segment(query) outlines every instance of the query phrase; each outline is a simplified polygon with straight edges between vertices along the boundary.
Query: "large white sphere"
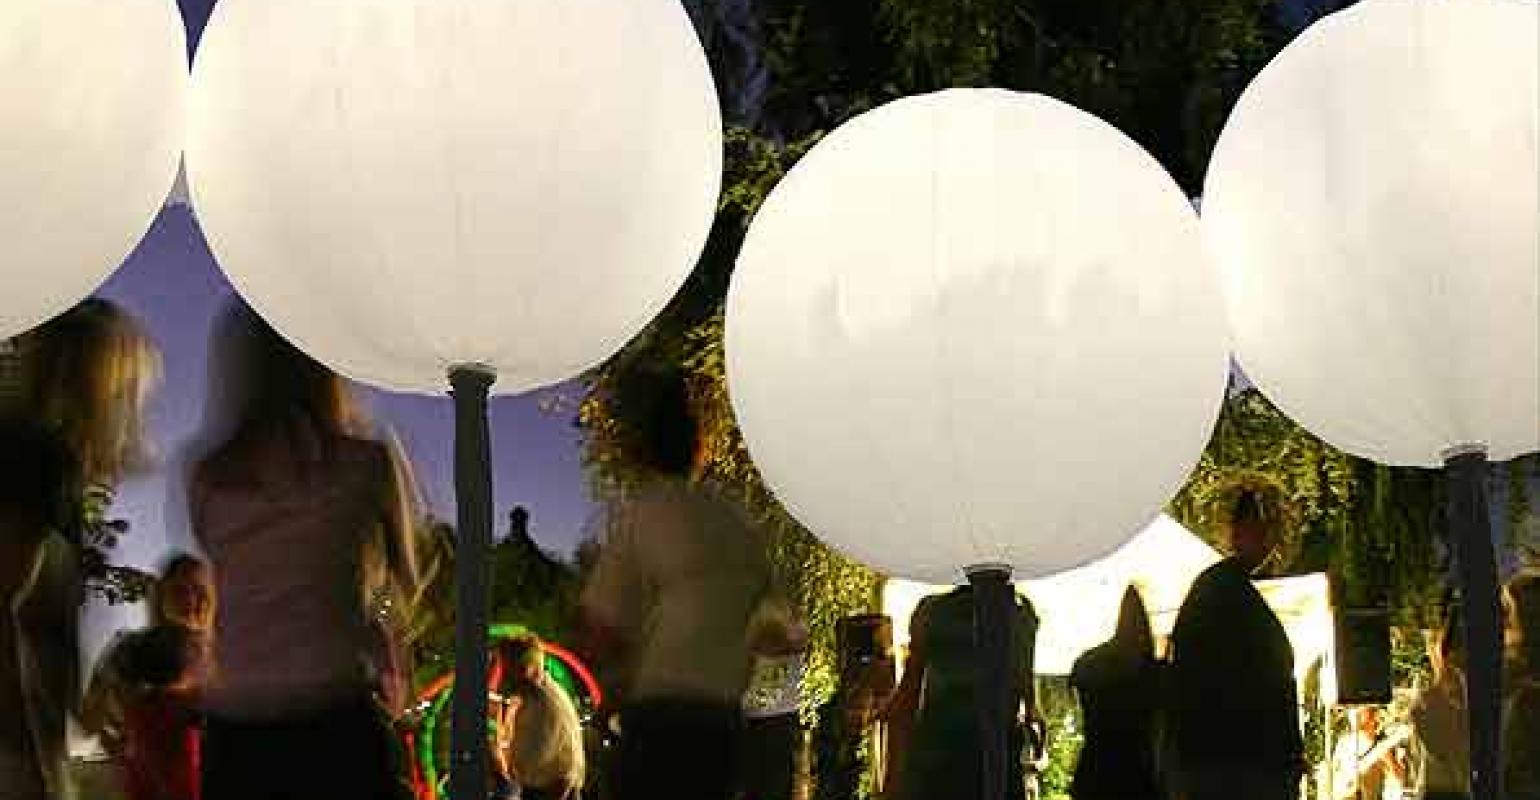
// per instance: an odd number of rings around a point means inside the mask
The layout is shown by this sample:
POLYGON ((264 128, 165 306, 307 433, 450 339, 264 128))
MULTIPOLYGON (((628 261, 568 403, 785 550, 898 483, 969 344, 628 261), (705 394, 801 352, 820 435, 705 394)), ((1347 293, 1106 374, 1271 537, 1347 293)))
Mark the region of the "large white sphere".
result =
POLYGON ((1224 275, 1237 352, 1248 376, 1289 415, 1336 447, 1383 464, 1436 466, 1449 446, 1484 443, 1497 461, 1540 449, 1540 132, 1540 5, 1530 0, 1366 0, 1315 25, 1282 52, 1247 89, 1218 141, 1202 202, 1204 230, 1224 275))
POLYGON ((202 39, 194 71, 187 161, 193 202, 217 259, 246 300, 298 346, 350 377, 390 389, 442 393, 449 366, 476 361, 498 370, 500 392, 516 392, 564 379, 608 357, 663 307, 695 264, 709 228, 721 176, 721 121, 704 53, 678 0, 221 0, 202 39))
POLYGON ((1207 440, 1226 386, 1228 354, 1217 277, 1202 255, 1196 214, 1179 188, 1150 156, 1105 122, 1051 98, 996 90, 954 90, 899 100, 854 119, 818 143, 772 192, 752 224, 735 272, 727 309, 727 365, 732 401, 751 454, 780 501, 809 529, 846 554, 892 575, 939 583, 957 582, 972 564, 1006 564, 1026 578, 1079 566, 1113 551, 1152 520, 1190 472, 1207 440))
POLYGON ((70 307, 96 288, 133 249, 168 196, 181 154, 187 74, 185 31, 173 0, 0 0, 0 213, 0 338, 18 334, 70 307))

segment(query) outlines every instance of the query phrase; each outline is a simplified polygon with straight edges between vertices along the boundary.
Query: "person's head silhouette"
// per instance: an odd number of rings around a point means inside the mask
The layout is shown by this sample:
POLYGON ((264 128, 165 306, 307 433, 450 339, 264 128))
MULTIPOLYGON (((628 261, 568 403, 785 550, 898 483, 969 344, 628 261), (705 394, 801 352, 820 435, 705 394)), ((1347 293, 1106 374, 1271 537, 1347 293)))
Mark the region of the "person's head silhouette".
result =
POLYGON ((1234 556, 1248 571, 1257 571, 1272 555, 1275 544, 1274 520, 1264 507, 1261 497, 1254 491, 1247 489, 1241 491, 1234 502, 1229 525, 1230 541, 1234 556))
POLYGON ((1124 593, 1120 608, 1115 637, 1120 647, 1130 654, 1147 659, 1153 659, 1155 655, 1154 638, 1147 609, 1139 590, 1131 584, 1124 593))
POLYGON ((616 415, 622 432, 621 441, 629 461, 666 477, 689 478, 696 467, 700 434, 684 373, 677 368, 648 364, 633 369, 621 380, 616 415))

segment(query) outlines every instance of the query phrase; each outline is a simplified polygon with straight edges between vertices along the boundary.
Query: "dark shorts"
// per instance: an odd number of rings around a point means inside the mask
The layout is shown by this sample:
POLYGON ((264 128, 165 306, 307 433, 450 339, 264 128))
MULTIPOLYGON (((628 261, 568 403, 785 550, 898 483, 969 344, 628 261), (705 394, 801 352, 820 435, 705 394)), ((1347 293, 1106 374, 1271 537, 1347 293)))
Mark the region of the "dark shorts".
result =
POLYGON ((368 700, 267 720, 241 720, 212 716, 207 720, 202 750, 203 799, 211 800, 409 800, 412 794, 402 778, 400 746, 382 712, 368 700))
POLYGON ((739 705, 688 699, 652 699, 627 706, 621 713, 622 734, 619 748, 614 797, 618 800, 726 800, 734 796, 740 772, 745 722, 739 705))

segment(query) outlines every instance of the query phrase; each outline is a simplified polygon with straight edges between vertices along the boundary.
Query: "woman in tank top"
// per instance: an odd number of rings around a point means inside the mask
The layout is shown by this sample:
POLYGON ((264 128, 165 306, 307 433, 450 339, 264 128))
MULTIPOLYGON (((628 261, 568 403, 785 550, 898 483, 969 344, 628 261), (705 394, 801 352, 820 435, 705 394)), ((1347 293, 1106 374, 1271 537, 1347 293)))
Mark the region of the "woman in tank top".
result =
POLYGON ((209 800, 307 798, 395 798, 404 796, 393 737, 378 699, 377 632, 368 603, 383 587, 392 590, 406 609, 416 582, 409 532, 413 519, 405 470, 390 444, 370 436, 341 378, 291 346, 247 308, 237 306, 226 314, 216 335, 211 403, 221 421, 210 425, 208 454, 194 463, 188 494, 192 529, 213 563, 219 606, 215 625, 214 674, 204 696, 208 718, 203 751, 203 795, 209 800))

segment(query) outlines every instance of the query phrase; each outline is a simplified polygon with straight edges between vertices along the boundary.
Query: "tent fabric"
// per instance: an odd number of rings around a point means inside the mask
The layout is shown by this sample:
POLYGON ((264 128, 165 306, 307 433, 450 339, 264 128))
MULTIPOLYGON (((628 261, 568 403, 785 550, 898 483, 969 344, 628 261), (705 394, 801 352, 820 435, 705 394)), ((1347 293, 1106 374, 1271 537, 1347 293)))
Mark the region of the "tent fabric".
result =
MULTIPOLYGON (((1206 569, 1221 560, 1221 555, 1171 517, 1162 515, 1121 548, 1100 561, 1075 569, 1016 585, 1031 600, 1042 622, 1037 639, 1036 672, 1041 675, 1068 675, 1079 655, 1113 636, 1122 592, 1131 584, 1141 589, 1158 639, 1169 636, 1182 602, 1193 581, 1206 569)), ((1302 681, 1312 665, 1333 652, 1333 630, 1326 576, 1317 574, 1257 582, 1259 591, 1285 627, 1295 651, 1296 677, 1302 681)), ((950 588, 892 579, 884 588, 883 611, 893 618, 895 646, 904 647, 909 641, 909 620, 921 599, 950 588)))

